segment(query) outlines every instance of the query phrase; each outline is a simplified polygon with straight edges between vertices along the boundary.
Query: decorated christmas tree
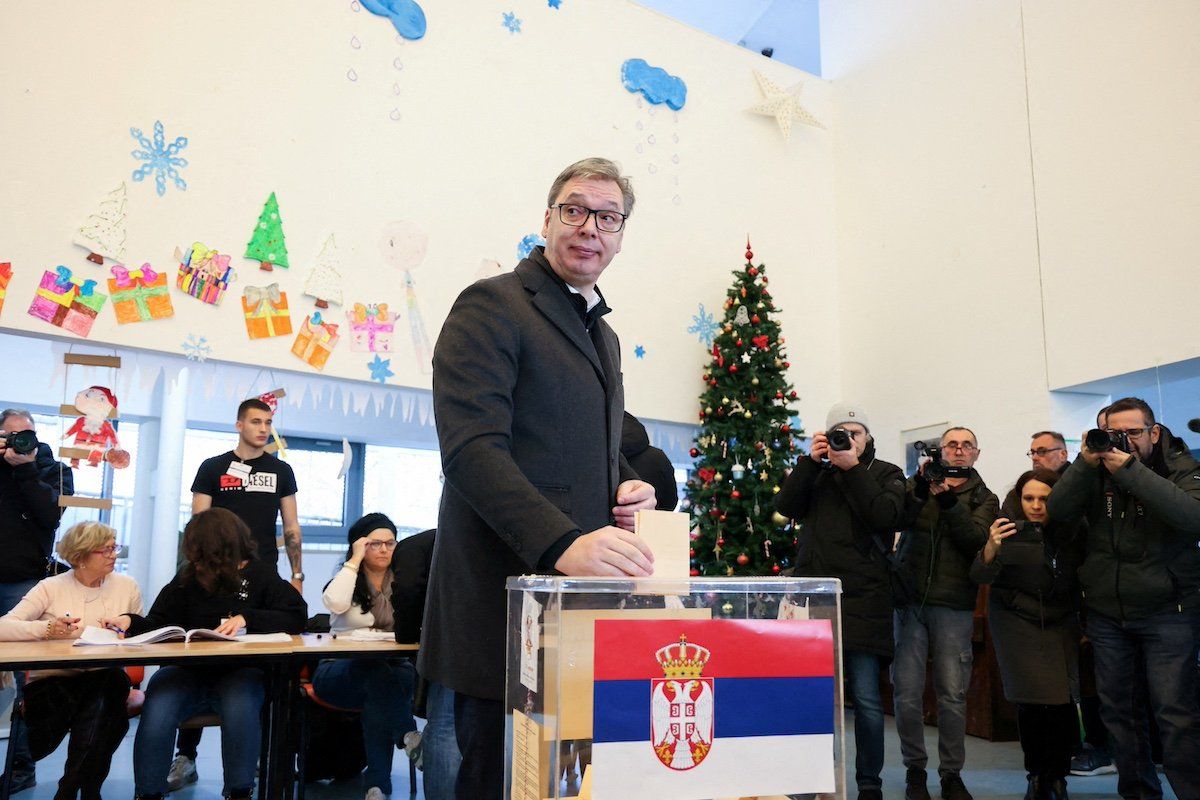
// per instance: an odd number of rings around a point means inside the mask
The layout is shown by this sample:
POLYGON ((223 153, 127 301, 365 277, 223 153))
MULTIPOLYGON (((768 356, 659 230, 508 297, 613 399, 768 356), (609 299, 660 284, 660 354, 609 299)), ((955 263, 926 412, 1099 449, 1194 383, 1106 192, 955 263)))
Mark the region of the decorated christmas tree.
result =
POLYGON ((332 233, 325 242, 314 266, 308 276, 303 290, 305 295, 316 298, 315 307, 325 309, 331 304, 343 305, 342 284, 342 276, 339 268, 336 244, 332 233))
POLYGON ((96 212, 88 217, 78 231, 73 242, 89 251, 87 259, 97 264, 103 265, 105 257, 118 262, 123 261, 126 236, 125 218, 126 214, 126 187, 123 181, 102 200, 96 212))
POLYGON ((286 243, 275 193, 272 192, 266 202, 247 247, 246 258, 260 261, 260 269, 271 272, 275 264, 285 268, 289 267, 286 243))
POLYGON ((707 576, 774 575, 789 564, 794 545, 791 534, 782 530, 786 520, 774 514, 773 499, 798 451, 795 438, 803 432, 792 428, 790 403, 798 398, 784 376, 787 368, 780 325, 771 318, 778 310, 771 298, 764 266, 752 264, 753 254, 747 241, 745 266, 734 272, 735 281, 727 293, 723 319, 712 344, 712 360, 703 376, 706 387, 700 398, 700 432, 691 451, 696 467, 685 488, 693 523, 691 574, 707 576))

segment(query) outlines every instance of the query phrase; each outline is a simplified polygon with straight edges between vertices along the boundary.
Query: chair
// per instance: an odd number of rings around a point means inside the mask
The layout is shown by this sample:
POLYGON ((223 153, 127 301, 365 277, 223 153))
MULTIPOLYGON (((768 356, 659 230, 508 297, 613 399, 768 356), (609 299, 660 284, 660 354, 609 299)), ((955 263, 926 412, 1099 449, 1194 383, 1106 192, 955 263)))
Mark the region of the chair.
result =
MULTIPOLYGON (((309 738, 309 732, 307 704, 311 703, 331 711, 344 713, 361 714, 362 709, 347 709, 336 706, 323 700, 317 695, 309 677, 308 670, 305 666, 301 671, 301 680, 299 685, 301 701, 299 739, 297 750, 297 800, 304 800, 306 787, 307 753, 309 738)), ((408 759, 409 769, 410 798, 415 798, 417 794, 417 770, 415 761, 408 759)))

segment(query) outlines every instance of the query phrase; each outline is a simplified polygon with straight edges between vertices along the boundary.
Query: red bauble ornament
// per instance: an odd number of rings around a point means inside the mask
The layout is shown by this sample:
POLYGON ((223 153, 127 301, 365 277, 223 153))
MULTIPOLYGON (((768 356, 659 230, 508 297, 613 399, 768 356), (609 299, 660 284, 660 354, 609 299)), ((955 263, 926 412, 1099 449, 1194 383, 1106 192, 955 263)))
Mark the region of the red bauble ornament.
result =
POLYGON ((790 394, 790 398, 794 400, 798 398, 798 395, 796 391, 792 391, 790 394))
POLYGON ((755 448, 760 451, 764 450, 765 446, 763 442, 759 441, 755 443, 755 448))
POLYGON ((744 566, 748 564, 750 560, 747 554, 742 553, 737 556, 736 560, 739 565, 744 566))
POLYGON ((782 433, 787 433, 791 430, 790 425, 786 423, 782 425, 780 429, 782 433))
POLYGON ((720 516, 720 514, 719 510, 714 508, 715 509, 710 510, 709 515, 715 518, 716 518, 720 516))
POLYGON ((745 256, 748 262, 753 258, 753 251, 752 253, 749 237, 747 237, 747 242, 746 247, 745 256))
POLYGON ((694 548, 690 548, 689 550, 689 554, 690 558, 695 556, 695 552, 694 548))
POLYGON ((729 372, 732 373, 736 373, 738 370, 738 366, 735 364, 731 364, 729 368, 729 372))
POLYGON ((734 489, 731 493, 731 497, 734 499, 739 499, 741 496, 740 490, 734 489))
POLYGON ((702 376, 702 380, 706 382, 710 380, 711 376, 709 373, 704 373, 702 376))
POLYGON ((760 317, 757 315, 755 315, 751 317, 751 322, 756 325, 760 323, 760 317))
POLYGON ((719 517, 718 516, 719 521, 723 522, 726 521, 726 515, 722 513, 719 517))
POLYGON ((790 368, 790 362, 786 361, 783 362, 783 366, 786 370, 786 368, 790 368))
POLYGON ((699 417, 700 419, 704 419, 705 417, 705 413, 702 409, 699 413, 699 417))
POLYGON ((742 347, 743 345, 743 340, 739 338, 739 339, 736 340, 736 346, 738 347, 742 347))
POLYGON ((777 574, 781 571, 780 565, 776 564, 775 563, 772 567, 772 573, 777 574))
POLYGON ((700 575, 700 573, 698 569, 694 568, 691 568, 689 573, 691 577, 696 577, 700 575))
POLYGON ((784 396, 783 392, 781 390, 777 390, 776 394, 775 395, 776 398, 782 399, 784 396))
POLYGON ((719 537, 716 541, 716 545, 720 547, 722 547, 725 545, 725 541, 723 537, 719 537))
POLYGON ((689 451, 689 455, 694 458, 698 457, 700 451, 696 448, 691 448, 689 451))
POLYGON ((758 275, 758 270, 755 266, 751 266, 748 270, 749 275, 754 276, 758 275))

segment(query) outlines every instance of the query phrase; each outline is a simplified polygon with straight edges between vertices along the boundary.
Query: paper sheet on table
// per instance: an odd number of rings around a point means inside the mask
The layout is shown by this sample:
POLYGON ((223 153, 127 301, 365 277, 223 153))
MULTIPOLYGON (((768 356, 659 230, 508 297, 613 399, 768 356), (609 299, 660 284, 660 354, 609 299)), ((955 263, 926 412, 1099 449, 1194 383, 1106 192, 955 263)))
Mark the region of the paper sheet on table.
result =
POLYGON ((339 633, 339 638, 350 641, 363 642, 386 641, 395 641, 395 633, 392 631, 381 630, 372 628, 359 628, 343 633, 339 633))

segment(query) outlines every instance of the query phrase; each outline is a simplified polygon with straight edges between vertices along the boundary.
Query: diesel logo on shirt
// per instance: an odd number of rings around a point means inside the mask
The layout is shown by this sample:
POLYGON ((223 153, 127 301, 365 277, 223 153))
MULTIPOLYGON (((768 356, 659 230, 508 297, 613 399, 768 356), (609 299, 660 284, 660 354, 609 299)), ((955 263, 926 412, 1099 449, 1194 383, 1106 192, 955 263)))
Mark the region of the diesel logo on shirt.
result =
POLYGON ((255 492, 276 493, 276 488, 277 476, 273 473, 259 472, 254 472, 244 482, 244 490, 248 492, 255 492))

